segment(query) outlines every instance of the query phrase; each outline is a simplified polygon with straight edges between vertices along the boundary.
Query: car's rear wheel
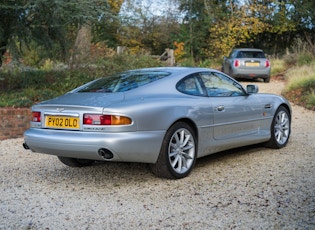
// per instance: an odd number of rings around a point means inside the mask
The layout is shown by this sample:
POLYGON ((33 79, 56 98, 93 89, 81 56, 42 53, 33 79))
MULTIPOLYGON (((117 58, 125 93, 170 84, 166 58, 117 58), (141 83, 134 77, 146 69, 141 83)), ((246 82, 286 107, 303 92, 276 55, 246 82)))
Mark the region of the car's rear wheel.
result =
POLYGON ((158 159, 156 163, 152 165, 152 172, 157 176, 172 179, 178 179, 186 177, 191 171, 194 165, 196 160, 197 150, 197 143, 195 135, 193 129, 186 123, 182 122, 178 122, 171 126, 168 130, 164 138, 161 149, 158 159))
POLYGON ((270 81, 270 77, 265 78, 263 79, 265 83, 269 83, 270 81))
POLYGON ((83 167, 92 165, 95 161, 94 160, 82 159, 71 158, 58 156, 58 159, 64 164, 71 167, 83 167))
POLYGON ((270 140, 266 143, 266 146, 269 147, 278 149, 284 147, 288 142, 291 130, 291 117, 289 112, 285 107, 281 106, 277 109, 277 110, 273 119, 271 127, 271 136, 270 140))

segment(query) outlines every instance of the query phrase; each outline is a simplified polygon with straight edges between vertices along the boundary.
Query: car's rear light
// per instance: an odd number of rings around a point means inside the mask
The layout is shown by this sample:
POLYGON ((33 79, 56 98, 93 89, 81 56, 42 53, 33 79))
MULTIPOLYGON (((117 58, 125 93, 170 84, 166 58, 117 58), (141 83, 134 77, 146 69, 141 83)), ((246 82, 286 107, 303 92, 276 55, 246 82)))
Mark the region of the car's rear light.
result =
POLYGON ((115 115, 108 115, 90 114, 84 114, 83 117, 83 124, 88 125, 128 125, 132 123, 131 119, 127 117, 123 116, 115 115))
POLYGON ((240 60, 234 60, 234 67, 239 67, 240 65, 240 60))
POLYGON ((270 67, 270 63, 269 60, 266 60, 265 65, 266 68, 270 67))
POLYGON ((32 112, 32 122, 41 122, 41 112, 37 112, 36 111, 32 112))

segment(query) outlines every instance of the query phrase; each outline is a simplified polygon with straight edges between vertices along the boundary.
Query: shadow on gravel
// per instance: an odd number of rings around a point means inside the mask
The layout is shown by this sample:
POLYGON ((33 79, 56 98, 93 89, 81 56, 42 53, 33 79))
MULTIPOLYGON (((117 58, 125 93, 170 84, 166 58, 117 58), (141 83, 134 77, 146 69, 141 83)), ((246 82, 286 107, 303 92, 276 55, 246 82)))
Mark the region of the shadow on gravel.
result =
POLYGON ((242 155, 247 155, 258 152, 264 149, 266 149, 260 144, 255 144, 257 145, 253 145, 241 147, 224 151, 216 153, 200 158, 197 159, 196 163, 195 168, 201 166, 209 164, 209 165, 214 162, 219 161, 227 160, 233 158, 237 158, 241 156, 242 155))
MULTIPOLYGON (((154 176, 151 172, 148 164, 136 163, 106 162, 99 162, 92 166, 77 168, 72 168, 64 165, 56 158, 52 161, 55 161, 53 165, 49 162, 41 162, 44 164, 33 173, 38 180, 44 183, 51 184, 58 184, 67 188, 77 189, 81 186, 81 189, 94 188, 112 188, 124 186, 128 186, 138 184, 142 185, 155 183, 159 183, 163 181, 174 181, 172 180, 162 179, 154 176)), ((225 162, 237 161, 244 155, 249 155, 260 152, 264 149, 259 145, 253 145, 251 146, 243 147, 217 153, 201 158, 197 159, 195 167, 187 180, 191 180, 198 177, 199 171, 205 168, 208 172, 219 165, 224 170, 225 165, 228 169, 229 165, 225 162)))

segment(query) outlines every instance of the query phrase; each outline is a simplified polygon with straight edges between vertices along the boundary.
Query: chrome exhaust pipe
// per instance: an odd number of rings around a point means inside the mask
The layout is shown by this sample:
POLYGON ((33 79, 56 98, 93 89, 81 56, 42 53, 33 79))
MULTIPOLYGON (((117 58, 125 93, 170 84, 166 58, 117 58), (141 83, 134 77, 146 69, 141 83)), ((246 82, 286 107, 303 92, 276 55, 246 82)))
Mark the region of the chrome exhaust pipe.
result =
POLYGON ((24 149, 29 150, 30 149, 28 145, 24 142, 23 145, 24 149))
POLYGON ((110 150, 103 148, 99 149, 98 152, 99 156, 100 156, 105 159, 108 160, 112 159, 113 158, 113 154, 110 150))

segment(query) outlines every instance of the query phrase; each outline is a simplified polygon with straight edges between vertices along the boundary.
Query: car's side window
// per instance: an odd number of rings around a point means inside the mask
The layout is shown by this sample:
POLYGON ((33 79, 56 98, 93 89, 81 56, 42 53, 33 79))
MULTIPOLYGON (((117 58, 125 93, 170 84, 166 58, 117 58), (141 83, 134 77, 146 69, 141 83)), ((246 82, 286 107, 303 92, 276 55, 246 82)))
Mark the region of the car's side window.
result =
POLYGON ((204 96, 204 93, 201 85, 198 79, 198 75, 190 75, 179 82, 176 87, 178 91, 182 92, 182 93, 191 95, 200 96, 204 96))
POLYGON ((236 53, 237 52, 233 51, 229 54, 229 58, 234 58, 236 53))
POLYGON ((226 76, 220 73, 216 72, 205 72, 200 74, 203 83, 206 89, 207 93, 208 96, 213 97, 223 97, 240 96, 244 96, 245 94, 244 90, 243 89, 238 83, 226 76))

